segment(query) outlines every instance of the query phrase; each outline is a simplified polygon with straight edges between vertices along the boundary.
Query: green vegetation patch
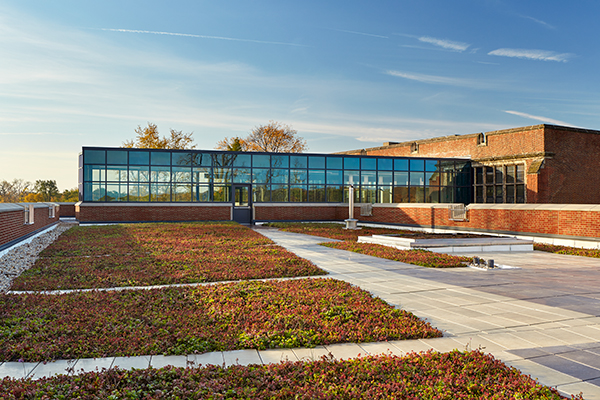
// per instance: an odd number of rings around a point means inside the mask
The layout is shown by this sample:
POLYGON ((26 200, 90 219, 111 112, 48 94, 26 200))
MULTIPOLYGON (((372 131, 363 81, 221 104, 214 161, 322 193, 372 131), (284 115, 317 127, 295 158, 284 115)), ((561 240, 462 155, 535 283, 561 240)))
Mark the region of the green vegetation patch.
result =
POLYGON ((377 228, 363 227, 358 230, 352 230, 344 229, 344 225, 335 223, 283 223, 276 222, 265 224, 265 226, 275 227, 287 232, 298 233, 335 239, 349 241, 357 241, 359 236, 364 236, 388 234, 402 234, 411 235, 415 233, 411 231, 383 228, 377 228))
POLYGON ((202 368, 177 368, 149 369, 128 371, 117 369, 74 376, 65 375, 37 380, 15 380, 6 378, 0 382, 0 391, 6 399, 40 399, 47 398, 64 399, 71 398, 104 399, 140 398, 149 399, 210 399, 233 398, 256 399, 444 399, 528 399, 535 400, 564 399, 557 390, 541 385, 531 378, 487 355, 477 351, 463 352, 453 351, 449 353, 411 353, 403 357, 391 356, 372 356, 342 361, 325 358, 311 362, 288 362, 263 366, 258 365, 222 367, 218 366, 209 366, 202 368))
POLYGON ((554 245, 547 244, 541 243, 534 243, 534 250, 549 252, 559 254, 572 255, 579 256, 596 258, 600 258, 600 249, 586 249, 573 247, 554 245))
POLYGON ((47 290, 97 288, 205 282, 232 280, 323 275, 327 273, 310 262, 274 244, 271 240, 248 228, 234 223, 153 223, 141 224, 74 227, 61 235, 54 243, 42 252, 32 268, 13 281, 11 290, 47 290))
POLYGON ((344 250, 391 260, 433 268, 446 268, 463 267, 473 261, 471 257, 456 256, 447 254, 433 252, 421 249, 406 250, 402 250, 387 246, 369 243, 357 243, 347 241, 343 242, 338 242, 322 243, 323 246, 344 250))
POLYGON ((443 334, 407 311, 396 309, 367 292, 347 283, 331 279, 300 279, 294 280, 262 282, 258 281, 179 288, 175 287, 150 290, 102 291, 77 292, 59 295, 0 295, 0 361, 38 361, 61 359, 158 354, 189 354, 220 350, 305 347, 344 342, 361 342, 438 337, 443 334))

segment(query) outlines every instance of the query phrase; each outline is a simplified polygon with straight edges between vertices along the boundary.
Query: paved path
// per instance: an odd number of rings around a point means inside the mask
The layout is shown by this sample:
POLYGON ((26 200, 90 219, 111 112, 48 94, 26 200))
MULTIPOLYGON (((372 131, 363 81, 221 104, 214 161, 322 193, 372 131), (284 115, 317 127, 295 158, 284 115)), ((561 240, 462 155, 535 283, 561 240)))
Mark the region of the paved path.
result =
POLYGON ((366 354, 391 353, 401 355, 407 352, 432 349, 444 352, 454 349, 479 348, 533 376, 545 385, 554 386, 568 395, 583 392, 586 399, 600 399, 600 259, 557 255, 540 252, 477 254, 484 258, 493 258, 497 263, 521 268, 511 270, 485 271, 468 268, 439 270, 426 268, 318 246, 327 239, 260 228, 259 232, 302 257, 310 260, 330 273, 330 277, 355 284, 394 305, 404 308, 429 321, 436 327, 445 331, 444 338, 356 344, 352 343, 318 347, 314 349, 297 349, 243 350, 184 356, 117 357, 98 359, 63 360, 50 363, 0 363, 0 378, 4 376, 37 378, 56 374, 98 370, 111 367, 138 368, 208 364, 224 365, 278 362, 282 360, 311 360, 330 353, 337 358, 348 358, 366 354))
MULTIPOLYGON (((586 399, 600 399, 600 259, 560 255, 540 252, 488 253, 476 254, 486 259, 494 259, 496 263, 521 268, 502 270, 479 270, 471 268, 447 269, 430 269, 319 246, 320 238, 265 229, 259 229, 263 234, 289 250, 330 272, 331 277, 355 284, 392 304, 408 310, 445 332, 443 338, 394 342, 393 346, 405 351, 434 349, 443 352, 455 349, 478 348, 538 379, 543 384, 556 387, 564 393, 572 394, 583 392, 586 399)), ((373 344, 373 349, 383 349, 385 344, 373 344)))

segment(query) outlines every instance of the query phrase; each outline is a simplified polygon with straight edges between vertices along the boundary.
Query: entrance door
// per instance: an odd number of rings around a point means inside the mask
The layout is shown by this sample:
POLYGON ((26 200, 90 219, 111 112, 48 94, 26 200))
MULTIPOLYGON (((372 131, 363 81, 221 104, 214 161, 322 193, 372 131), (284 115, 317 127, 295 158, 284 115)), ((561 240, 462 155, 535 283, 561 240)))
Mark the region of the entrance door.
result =
POLYGON ((252 222, 251 185, 233 185, 233 220, 239 223, 248 224, 252 222))

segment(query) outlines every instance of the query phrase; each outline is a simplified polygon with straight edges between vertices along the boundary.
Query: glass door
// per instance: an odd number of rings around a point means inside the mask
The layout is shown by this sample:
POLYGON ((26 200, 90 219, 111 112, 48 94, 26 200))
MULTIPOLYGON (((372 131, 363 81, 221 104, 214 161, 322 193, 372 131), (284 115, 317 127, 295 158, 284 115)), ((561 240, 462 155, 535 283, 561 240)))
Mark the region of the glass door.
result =
POLYGON ((251 185, 237 185, 233 184, 233 220, 239 223, 248 224, 252 222, 252 206, 251 201, 252 197, 251 190, 251 185))

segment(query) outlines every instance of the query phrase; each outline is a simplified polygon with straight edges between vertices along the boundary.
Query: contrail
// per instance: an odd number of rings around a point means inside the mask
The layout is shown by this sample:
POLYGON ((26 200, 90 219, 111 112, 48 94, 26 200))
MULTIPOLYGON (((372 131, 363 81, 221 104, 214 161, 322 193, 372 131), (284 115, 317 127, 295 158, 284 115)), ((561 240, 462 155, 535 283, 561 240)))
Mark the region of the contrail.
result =
POLYGON ((225 37, 216 36, 200 35, 180 33, 169 32, 153 31, 139 30, 121 29, 101 28, 99 30, 116 32, 148 34, 163 35, 178 36, 198 38, 222 40, 235 41, 256 43, 282 45, 302 47, 309 47, 301 44, 281 42, 268 41, 264 41, 249 39, 245 39, 225 37))

